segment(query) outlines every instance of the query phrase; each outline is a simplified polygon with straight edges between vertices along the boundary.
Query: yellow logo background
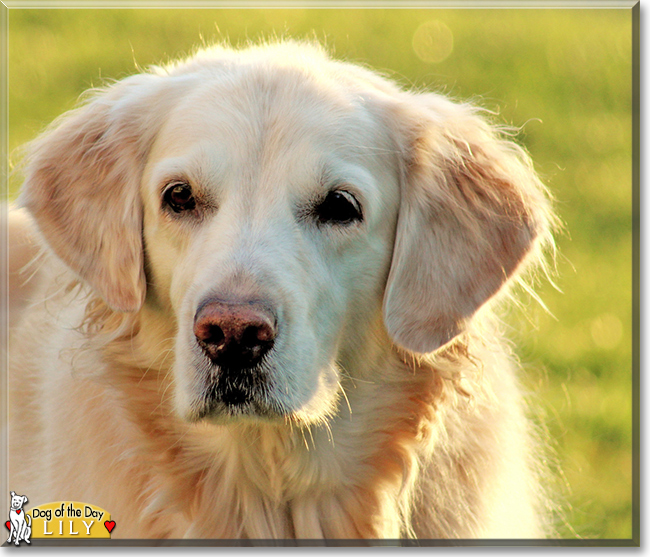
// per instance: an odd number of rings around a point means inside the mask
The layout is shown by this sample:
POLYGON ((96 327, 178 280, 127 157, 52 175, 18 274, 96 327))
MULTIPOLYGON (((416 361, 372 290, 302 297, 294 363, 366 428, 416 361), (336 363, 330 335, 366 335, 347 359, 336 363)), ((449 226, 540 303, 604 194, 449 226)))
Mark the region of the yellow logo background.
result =
POLYGON ((32 538, 53 539, 110 539, 111 535, 103 522, 111 521, 110 514, 103 509, 94 505, 73 501, 58 501, 37 506, 26 512, 32 518, 32 538))

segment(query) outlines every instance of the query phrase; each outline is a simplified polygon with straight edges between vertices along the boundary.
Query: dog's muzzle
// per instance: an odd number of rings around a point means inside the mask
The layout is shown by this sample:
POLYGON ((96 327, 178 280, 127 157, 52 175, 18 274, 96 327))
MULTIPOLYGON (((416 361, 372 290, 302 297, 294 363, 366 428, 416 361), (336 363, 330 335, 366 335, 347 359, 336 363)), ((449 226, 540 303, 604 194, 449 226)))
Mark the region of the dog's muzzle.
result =
POLYGON ((195 315, 193 331, 198 344, 204 353, 219 371, 215 375, 211 393, 215 400, 234 406, 245 404, 260 387, 263 380, 260 373, 259 366, 265 356, 273 347, 277 334, 277 320, 272 311, 259 302, 235 302, 211 299, 200 305, 195 315))

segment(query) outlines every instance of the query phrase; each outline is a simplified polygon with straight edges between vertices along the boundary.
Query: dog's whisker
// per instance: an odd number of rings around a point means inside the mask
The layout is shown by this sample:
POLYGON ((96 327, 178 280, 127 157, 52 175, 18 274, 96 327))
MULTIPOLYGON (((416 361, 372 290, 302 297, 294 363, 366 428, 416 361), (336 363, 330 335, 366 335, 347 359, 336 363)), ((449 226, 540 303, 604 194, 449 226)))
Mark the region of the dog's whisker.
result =
MULTIPOLYGON (((138 383, 139 386, 147 375, 150 370, 155 366, 158 359, 162 357, 163 358, 158 367, 158 372, 161 371, 169 355, 174 353, 174 348, 167 348, 161 352, 153 359, 151 363, 142 374, 138 383)), ((158 346, 166 341, 162 341, 155 346, 158 346)))
POLYGON ((340 370, 342 376, 347 379, 352 383, 352 387, 356 389, 356 383, 361 383, 369 385, 375 385, 378 383, 375 381, 365 379, 361 379, 353 376, 346 370, 342 368, 340 370))
POLYGON ((303 442, 303 443, 308 453, 311 450, 307 441, 303 428, 301 428, 299 429, 303 442))
POLYGON ((346 402, 350 417, 352 416, 352 409, 345 389, 341 383, 340 381, 337 381, 339 388, 339 390, 344 398, 346 402))
POLYGON ((332 432, 331 427, 328 421, 326 419, 323 423, 328 435, 328 439, 331 446, 333 447, 335 446, 334 437, 333 433, 332 432))

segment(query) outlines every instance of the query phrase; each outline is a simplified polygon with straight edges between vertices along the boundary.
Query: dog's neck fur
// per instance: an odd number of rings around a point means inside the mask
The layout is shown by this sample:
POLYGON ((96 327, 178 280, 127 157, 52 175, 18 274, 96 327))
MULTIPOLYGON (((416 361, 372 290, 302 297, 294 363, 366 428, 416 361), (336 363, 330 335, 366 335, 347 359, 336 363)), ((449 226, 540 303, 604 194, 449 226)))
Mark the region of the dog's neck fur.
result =
POLYGON ((107 343, 103 349, 110 368, 122 370, 120 377, 111 378, 124 394, 123 404, 140 437, 135 445, 143 447, 141 457, 151 471, 144 481, 149 494, 140 520, 153 537, 276 538, 397 538, 411 535, 411 495, 421 461, 427 459, 438 408, 447 383, 431 366, 408 362, 389 341, 385 350, 366 362, 376 381, 343 379, 338 414, 327 425, 305 426, 294 424, 255 423, 221 426, 184 423, 173 414, 167 393, 167 369, 152 374, 151 362, 141 353, 142 361, 134 367, 134 354, 139 354, 139 327, 131 325, 134 335, 107 343))

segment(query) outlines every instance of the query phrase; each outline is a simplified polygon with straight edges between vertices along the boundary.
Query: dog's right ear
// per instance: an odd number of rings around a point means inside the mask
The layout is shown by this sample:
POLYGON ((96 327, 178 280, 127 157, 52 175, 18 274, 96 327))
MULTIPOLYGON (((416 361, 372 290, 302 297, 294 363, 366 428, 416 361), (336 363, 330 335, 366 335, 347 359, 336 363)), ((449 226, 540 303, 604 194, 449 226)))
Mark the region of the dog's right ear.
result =
POLYGON ((16 495, 14 491, 11 491, 10 494, 13 498, 15 495, 16 495))
POLYGON ((142 74, 129 77, 95 95, 87 104, 64 115, 30 145, 25 166, 26 179, 19 200, 31 213, 40 232, 53 251, 82 279, 89 283, 111 308, 118 311, 136 311, 146 296, 141 233, 140 176, 147 154, 163 118, 176 101, 186 81, 162 75, 142 74))

